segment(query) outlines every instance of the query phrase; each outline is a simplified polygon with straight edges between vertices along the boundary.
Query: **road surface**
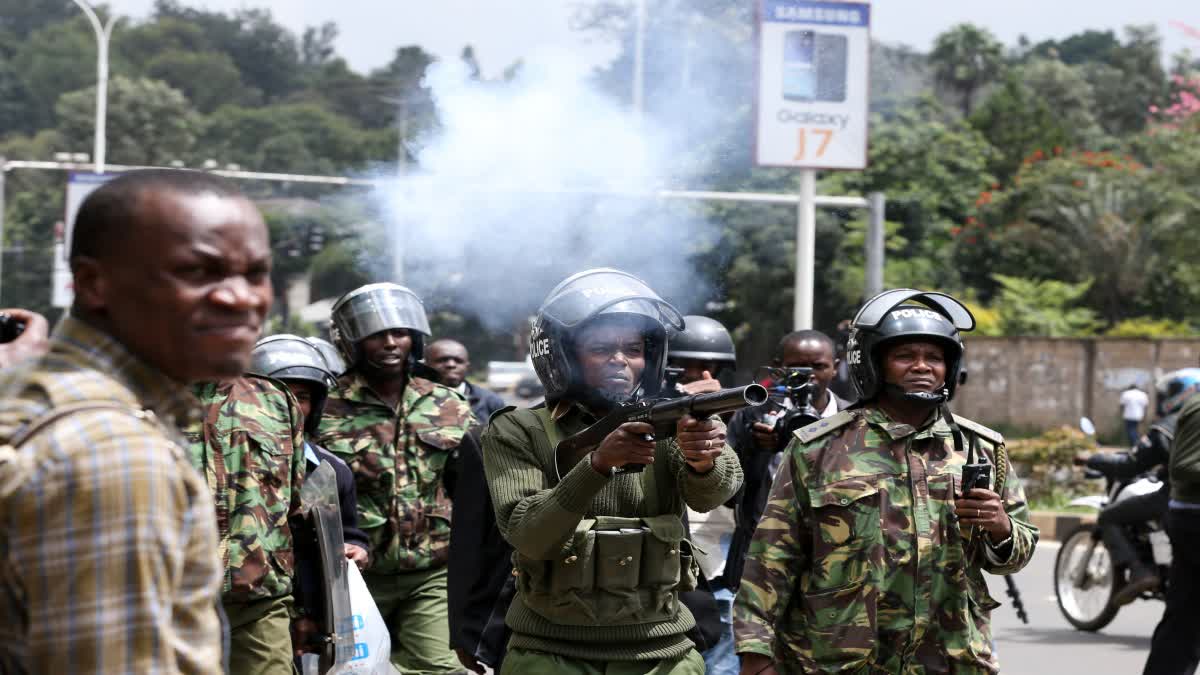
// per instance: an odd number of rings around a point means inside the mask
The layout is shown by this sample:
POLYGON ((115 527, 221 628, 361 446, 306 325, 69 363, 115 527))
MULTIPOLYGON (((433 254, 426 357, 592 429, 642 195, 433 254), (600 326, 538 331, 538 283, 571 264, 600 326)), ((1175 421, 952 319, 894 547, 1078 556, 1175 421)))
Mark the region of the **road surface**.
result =
POLYGON ((1139 600, 1124 607, 1109 626, 1099 633, 1087 633, 1074 629, 1062 616, 1054 598, 1053 567, 1059 545, 1051 542, 1042 544, 1027 568, 1015 577, 1030 619, 1030 625, 1023 625, 1011 607, 1002 578, 988 577, 991 595, 1005 604, 992 613, 994 635, 1003 673, 1007 675, 1135 675, 1141 673, 1150 645, 1151 635, 1163 612, 1162 602, 1139 600))

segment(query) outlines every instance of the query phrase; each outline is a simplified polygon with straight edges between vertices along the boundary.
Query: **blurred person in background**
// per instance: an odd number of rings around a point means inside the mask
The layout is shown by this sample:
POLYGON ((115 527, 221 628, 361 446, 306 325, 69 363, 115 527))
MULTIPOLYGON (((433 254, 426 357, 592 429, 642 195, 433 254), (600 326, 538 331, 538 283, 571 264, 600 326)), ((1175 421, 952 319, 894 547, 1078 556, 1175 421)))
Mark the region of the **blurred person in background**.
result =
POLYGON ((454 340, 444 338, 433 341, 426 350, 425 362, 440 374, 440 383, 456 391, 466 397, 473 413, 480 425, 486 425, 492 413, 504 407, 505 403, 499 395, 466 379, 470 366, 470 356, 465 346, 454 340))

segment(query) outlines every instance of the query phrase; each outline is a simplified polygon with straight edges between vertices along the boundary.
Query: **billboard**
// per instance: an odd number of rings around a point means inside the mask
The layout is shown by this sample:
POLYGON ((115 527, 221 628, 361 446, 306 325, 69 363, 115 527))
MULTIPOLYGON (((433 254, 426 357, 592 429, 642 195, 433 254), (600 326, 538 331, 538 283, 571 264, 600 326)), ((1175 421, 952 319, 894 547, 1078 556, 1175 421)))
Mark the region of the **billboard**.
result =
POLYGON ((72 278, 68 259, 72 234, 76 215, 84 199, 101 185, 119 175, 114 173, 100 174, 71 172, 68 176, 65 204, 65 227, 56 228, 52 289, 52 305, 56 307, 69 307, 73 300, 72 278))
POLYGON ((788 0, 758 0, 758 93, 756 111, 756 163, 761 166, 843 169, 865 169, 867 140, 870 5, 859 2, 788 0))

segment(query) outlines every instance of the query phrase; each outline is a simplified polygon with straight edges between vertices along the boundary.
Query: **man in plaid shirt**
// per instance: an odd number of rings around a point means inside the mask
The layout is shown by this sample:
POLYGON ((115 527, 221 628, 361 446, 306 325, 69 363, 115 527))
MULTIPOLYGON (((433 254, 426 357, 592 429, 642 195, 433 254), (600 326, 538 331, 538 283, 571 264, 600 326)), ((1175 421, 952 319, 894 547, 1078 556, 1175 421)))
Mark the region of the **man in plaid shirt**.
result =
POLYGON ((127 173, 97 189, 80 208, 70 254, 76 297, 70 313, 53 332, 48 354, 0 377, 0 673, 221 673, 221 627, 216 607, 221 571, 212 497, 181 446, 178 428, 191 420, 196 408, 188 383, 233 378, 242 374, 272 298, 267 230, 253 203, 220 178, 197 172, 152 170, 127 173))

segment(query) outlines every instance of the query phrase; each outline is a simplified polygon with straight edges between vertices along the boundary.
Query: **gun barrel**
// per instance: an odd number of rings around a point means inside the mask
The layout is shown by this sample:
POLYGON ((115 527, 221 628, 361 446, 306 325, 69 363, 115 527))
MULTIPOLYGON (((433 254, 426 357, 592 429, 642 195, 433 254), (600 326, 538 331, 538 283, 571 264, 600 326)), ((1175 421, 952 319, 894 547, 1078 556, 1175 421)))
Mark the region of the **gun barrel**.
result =
POLYGON ((768 400, 768 392, 762 385, 752 384, 746 386, 705 393, 657 403, 650 410, 650 421, 655 424, 674 421, 688 414, 698 417, 706 417, 734 411, 746 407, 760 405, 768 400))

